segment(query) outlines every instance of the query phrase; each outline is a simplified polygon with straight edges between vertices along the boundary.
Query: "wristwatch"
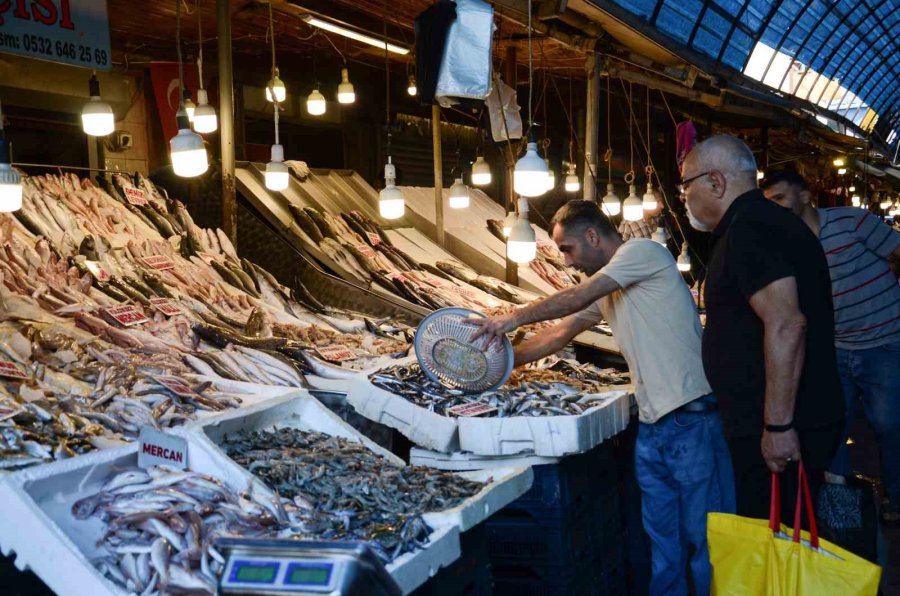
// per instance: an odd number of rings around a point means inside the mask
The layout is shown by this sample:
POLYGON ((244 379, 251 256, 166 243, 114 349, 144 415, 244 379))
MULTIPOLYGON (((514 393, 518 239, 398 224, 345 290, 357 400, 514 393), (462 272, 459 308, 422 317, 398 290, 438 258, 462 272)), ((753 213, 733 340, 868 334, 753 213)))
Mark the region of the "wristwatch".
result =
POLYGON ((765 424, 764 428, 768 432, 772 432, 779 433, 786 432, 794 428, 794 422, 793 420, 788 423, 781 425, 769 424, 765 424))

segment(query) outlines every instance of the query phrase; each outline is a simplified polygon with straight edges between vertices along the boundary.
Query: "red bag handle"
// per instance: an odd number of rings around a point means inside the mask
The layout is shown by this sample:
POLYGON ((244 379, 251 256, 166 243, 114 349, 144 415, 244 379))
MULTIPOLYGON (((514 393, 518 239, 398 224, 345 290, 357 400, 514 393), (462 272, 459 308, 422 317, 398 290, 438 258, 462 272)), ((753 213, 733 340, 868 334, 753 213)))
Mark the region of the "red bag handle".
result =
MULTIPOLYGON (((801 538, 802 506, 805 504, 810 531, 810 543, 813 548, 819 549, 819 536, 813 509, 811 493, 805 468, 801 460, 799 464, 799 478, 792 538, 793 542, 799 543, 801 538)), ((769 526, 774 533, 780 531, 781 515, 780 474, 772 472, 769 526)))

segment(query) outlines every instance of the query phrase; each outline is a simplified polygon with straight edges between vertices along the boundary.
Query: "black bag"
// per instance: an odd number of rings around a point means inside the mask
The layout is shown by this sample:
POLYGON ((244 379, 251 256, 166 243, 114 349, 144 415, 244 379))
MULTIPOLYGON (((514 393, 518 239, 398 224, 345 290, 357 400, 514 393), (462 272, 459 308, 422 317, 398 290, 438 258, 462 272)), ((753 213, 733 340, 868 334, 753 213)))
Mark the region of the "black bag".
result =
POLYGON ((820 536, 849 551, 872 562, 877 563, 879 521, 877 503, 877 495, 873 482, 861 476, 848 477, 846 485, 824 483, 820 488, 816 505, 816 516, 820 536))

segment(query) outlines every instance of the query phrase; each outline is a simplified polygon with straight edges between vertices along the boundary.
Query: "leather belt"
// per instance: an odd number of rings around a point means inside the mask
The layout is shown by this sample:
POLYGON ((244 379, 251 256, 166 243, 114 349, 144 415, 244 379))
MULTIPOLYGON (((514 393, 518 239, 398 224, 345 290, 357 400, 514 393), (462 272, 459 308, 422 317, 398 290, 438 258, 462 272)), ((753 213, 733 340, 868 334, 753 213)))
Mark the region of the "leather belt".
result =
POLYGON ((677 412, 692 413, 703 413, 715 411, 717 410, 717 403, 714 401, 707 400, 701 397, 681 406, 676 410, 677 412))

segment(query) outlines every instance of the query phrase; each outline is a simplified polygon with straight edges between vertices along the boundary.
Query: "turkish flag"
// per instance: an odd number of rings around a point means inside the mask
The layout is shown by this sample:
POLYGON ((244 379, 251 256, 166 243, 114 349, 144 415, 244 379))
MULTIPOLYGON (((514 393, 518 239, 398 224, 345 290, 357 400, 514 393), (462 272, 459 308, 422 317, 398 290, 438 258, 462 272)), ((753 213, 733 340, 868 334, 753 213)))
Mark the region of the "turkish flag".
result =
MULTIPOLYGON (((164 137, 167 141, 178 133, 176 115, 181 102, 181 90, 178 63, 172 62, 153 62, 150 66, 151 79, 164 137)), ((196 92, 199 78, 196 64, 184 64, 184 87, 191 91, 192 100, 196 103, 196 92)))

